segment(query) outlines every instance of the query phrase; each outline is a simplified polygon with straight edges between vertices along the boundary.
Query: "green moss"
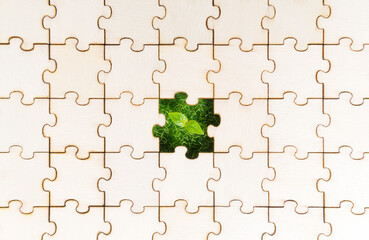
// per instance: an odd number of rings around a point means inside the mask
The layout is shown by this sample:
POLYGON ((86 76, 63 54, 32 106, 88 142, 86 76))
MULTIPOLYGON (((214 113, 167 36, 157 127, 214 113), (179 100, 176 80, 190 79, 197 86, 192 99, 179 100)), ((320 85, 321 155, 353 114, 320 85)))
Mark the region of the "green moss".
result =
POLYGON ((186 156, 193 159, 197 157, 199 152, 214 152, 214 139, 207 136, 207 127, 210 125, 218 126, 220 122, 220 116, 214 114, 214 99, 199 99, 198 105, 187 105, 186 103, 187 93, 177 93, 174 99, 159 99, 159 112, 165 115, 166 119, 166 123, 164 127, 156 125, 153 129, 153 136, 160 138, 160 152, 174 152, 174 149, 178 146, 183 146, 187 147, 187 151, 186 156), (184 114, 188 119, 197 121, 200 125, 205 135, 193 134, 189 133, 185 128, 175 125, 170 119, 168 114, 172 112, 179 112, 184 114))

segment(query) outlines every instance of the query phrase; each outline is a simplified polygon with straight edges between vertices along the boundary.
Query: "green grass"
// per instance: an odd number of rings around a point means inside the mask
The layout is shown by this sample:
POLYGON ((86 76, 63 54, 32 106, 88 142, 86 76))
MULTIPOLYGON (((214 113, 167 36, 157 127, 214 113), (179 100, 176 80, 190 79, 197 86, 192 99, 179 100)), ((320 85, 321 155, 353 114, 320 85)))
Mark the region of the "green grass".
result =
POLYGON ((210 125, 218 126, 220 122, 220 116, 214 114, 214 103, 213 99, 199 99, 198 105, 187 105, 185 101, 187 97, 187 93, 177 93, 174 99, 159 99, 159 112, 165 115, 166 119, 166 123, 164 127, 156 125, 153 129, 153 136, 160 138, 160 152, 174 152, 174 149, 178 146, 183 146, 187 147, 187 151, 186 156, 192 159, 197 157, 199 152, 214 152, 214 139, 207 136, 207 127, 210 125), (198 122, 205 135, 193 134, 189 133, 185 128, 175 125, 170 119, 168 114, 172 112, 179 112, 184 114, 190 120, 194 120, 198 122))

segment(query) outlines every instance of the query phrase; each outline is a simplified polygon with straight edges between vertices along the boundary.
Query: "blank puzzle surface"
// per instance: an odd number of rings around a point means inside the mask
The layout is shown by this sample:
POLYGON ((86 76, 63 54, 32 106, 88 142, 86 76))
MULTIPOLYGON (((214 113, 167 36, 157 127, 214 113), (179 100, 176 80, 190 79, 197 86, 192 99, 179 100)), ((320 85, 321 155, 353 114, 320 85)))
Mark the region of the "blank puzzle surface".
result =
POLYGON ((366 239, 369 235, 369 104, 369 1, 365 0, 121 0, 0 0, 0 240, 97 240, 333 240, 366 239), (179 146, 172 152, 160 151, 160 138, 153 135, 153 126, 163 126, 170 120, 159 112, 160 99, 174 99, 179 92, 187 93, 187 105, 197 105, 200 99, 212 99, 214 106, 212 115, 219 114, 220 124, 202 129, 213 141, 213 152, 200 152, 194 160, 186 157, 187 147, 179 146))

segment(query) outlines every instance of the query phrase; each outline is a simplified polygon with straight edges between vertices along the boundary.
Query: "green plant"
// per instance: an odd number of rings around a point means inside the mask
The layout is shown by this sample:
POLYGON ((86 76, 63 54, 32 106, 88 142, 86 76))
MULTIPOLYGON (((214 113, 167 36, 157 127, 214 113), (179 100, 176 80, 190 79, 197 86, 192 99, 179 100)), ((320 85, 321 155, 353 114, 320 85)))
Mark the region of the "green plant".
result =
POLYGON ((194 120, 190 120, 190 122, 185 115, 181 113, 175 112, 171 113, 168 113, 170 118, 173 122, 175 124, 178 126, 185 127, 188 132, 192 134, 198 134, 203 135, 204 133, 201 128, 198 122, 194 120))
POLYGON ((199 99, 198 104, 196 105, 186 105, 187 93, 177 93, 174 99, 159 99, 159 112, 165 115, 166 119, 166 124, 162 127, 158 125, 154 126, 152 134, 160 139, 160 152, 173 152, 177 146, 185 146, 188 150, 186 154, 187 157, 192 159, 197 157, 199 152, 214 152, 214 139, 209 137, 207 134, 207 127, 210 125, 218 126, 220 122, 220 117, 214 113, 214 99, 199 99), (199 125, 203 134, 193 133, 190 127, 194 121, 199 125), (174 123, 178 120, 173 120, 169 115, 173 113, 179 113, 184 115, 177 115, 176 118, 179 118, 178 124, 174 123), (189 126, 190 130, 186 129, 186 118, 189 126))

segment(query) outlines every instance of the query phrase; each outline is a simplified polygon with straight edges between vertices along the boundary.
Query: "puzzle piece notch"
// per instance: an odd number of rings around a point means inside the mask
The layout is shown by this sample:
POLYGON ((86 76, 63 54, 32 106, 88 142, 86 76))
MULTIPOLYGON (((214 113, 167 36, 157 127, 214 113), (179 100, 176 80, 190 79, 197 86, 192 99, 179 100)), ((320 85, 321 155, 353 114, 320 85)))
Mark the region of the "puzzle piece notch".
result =
POLYGON ((31 51, 36 43, 48 43, 48 31, 44 28, 42 23, 44 18, 55 16, 56 12, 56 8, 49 6, 47 0, 15 0, 11 1, 2 1, 0 9, 0 32, 2 33, 0 36, 0 43, 9 43, 14 38, 18 38, 22 39, 21 46, 23 50, 27 49, 31 51), (21 22, 19 16, 23 16, 21 22))
POLYGON ((212 16, 219 16, 220 10, 218 7, 214 6, 212 0, 194 1, 168 0, 160 0, 159 5, 165 7, 166 13, 163 18, 154 17, 153 23, 153 27, 159 30, 160 36, 160 44, 172 44, 179 38, 184 38, 188 40, 188 44, 187 48, 190 50, 194 50, 200 47, 199 44, 212 44, 212 32, 207 25, 207 19, 212 16), (187 23, 191 20, 191 24, 187 23), (195 28, 192 26, 198 26, 195 28))
POLYGON ((43 132, 45 125, 48 126, 55 124, 55 116, 49 113, 49 104, 47 99, 35 99, 34 103, 29 105, 22 104, 23 94, 19 92, 14 92, 10 94, 9 98, 4 99, 0 99, 0 130, 2 136, 6 136, 6 141, 0 141, 0 152, 9 152, 10 147, 15 146, 20 146, 22 149, 21 158, 32 158, 35 152, 48 152, 48 139, 44 137, 43 132))
POLYGON ((155 138, 152 133, 152 128, 156 123, 163 127, 165 123, 165 118, 163 114, 158 114, 159 104, 159 99, 145 99, 144 103, 140 105, 135 105, 131 103, 133 95, 132 93, 122 93, 120 99, 106 99, 106 111, 114 120, 108 125, 103 125, 98 129, 99 135, 106 138, 106 152, 119 152, 122 146, 131 146, 134 150, 132 154, 133 158, 142 158, 144 152, 148 152, 159 151, 159 139, 155 138), (139 125, 136 119, 140 120, 139 125), (142 116, 146 116, 143 119, 142 116))
POLYGON ((21 156, 22 148, 18 146, 10 147, 9 153, 0 153, 0 176, 2 176, 0 183, 0 188, 2 193, 0 196, 0 206, 3 207, 9 206, 10 203, 14 201, 18 201, 22 202, 20 210, 23 213, 31 213, 36 206, 47 206, 49 197, 48 193, 43 190, 43 183, 45 178, 55 178, 56 174, 56 169, 48 167, 48 153, 35 153, 32 159, 23 159, 21 156), (18 180, 22 178, 22 181, 18 180))
POLYGON ((160 153, 160 167, 164 168, 166 172, 166 175, 164 179, 154 179, 153 184, 153 188, 160 193, 160 202, 161 206, 172 206, 177 200, 184 199, 187 203, 186 211, 193 213, 194 212, 198 211, 199 207, 204 206, 212 206, 213 202, 213 194, 209 191, 207 186, 209 179, 217 180, 220 176, 220 170, 213 166, 213 157, 212 153, 200 153, 197 159, 189 159, 185 157, 186 147, 177 147, 174 153, 160 153), (189 178, 189 172, 186 172, 191 168, 191 177, 189 178))
POLYGON ((161 6, 155 1, 146 2, 144 1, 128 0, 124 1, 108 0, 107 5, 113 10, 111 15, 109 18, 101 17, 99 20, 99 27, 100 27, 106 30, 106 40, 108 44, 119 44, 122 39, 132 39, 132 50, 144 50, 146 44, 158 44, 158 37, 159 33, 158 30, 154 29, 152 25, 154 18, 163 18, 165 15, 165 7, 161 6))
POLYGON ((268 4, 267 0, 259 1, 261 0, 248 0, 244 1, 232 0, 227 1, 215 0, 214 5, 218 7, 221 11, 220 15, 217 18, 213 17, 209 17, 207 22, 209 29, 213 29, 215 34, 214 38, 215 44, 229 44, 232 39, 238 39, 241 41, 240 46, 240 50, 253 50, 255 44, 267 44, 267 30, 262 27, 261 22, 264 17, 272 18, 274 15, 274 8, 268 4), (242 28, 238 27, 242 25, 242 28))
POLYGON ((134 44, 133 40, 123 39, 118 46, 106 46, 105 49, 106 60, 111 61, 111 70, 108 72, 102 72, 99 76, 99 81, 105 84, 106 98, 120 98, 120 95, 124 92, 130 92, 133 94, 132 103, 140 105, 143 104, 146 98, 159 98, 159 85, 153 81, 153 76, 154 72, 163 72, 165 69, 165 62, 158 58, 158 46, 145 46, 141 51, 131 50, 134 44))
POLYGON ((283 206, 286 201, 291 200, 295 201, 297 205, 296 210, 297 213, 306 213, 310 206, 323 206, 323 195, 317 188, 317 183, 321 180, 328 180, 330 176, 330 172, 328 168, 323 168, 323 154, 319 153, 310 153, 306 159, 298 159, 296 156, 297 149, 294 147, 285 147, 283 153, 270 153, 269 162, 270 167, 275 168, 275 179, 264 179, 262 187, 269 192, 270 205, 275 206, 283 206))
POLYGON ((152 239, 154 235, 158 234, 163 235, 165 232, 166 227, 164 223, 159 221, 159 207, 145 207, 143 211, 139 213, 132 212, 133 205, 135 204, 131 201, 124 200, 120 202, 119 207, 106 207, 105 212, 106 219, 111 225, 111 232, 107 235, 101 235, 101 239, 100 237, 99 240, 119 239, 123 236, 131 240, 152 239))
POLYGON ((286 38, 295 38, 297 42, 296 49, 303 50, 307 48, 309 44, 323 44, 323 31, 317 27, 316 22, 319 17, 328 17, 330 14, 330 8, 322 3, 321 1, 302 1, 288 0, 284 1, 270 0, 267 2, 275 8, 275 15, 273 18, 267 17, 262 19, 262 24, 263 28, 267 29, 269 33, 269 44, 282 44, 286 38), (294 24, 291 24, 291 19, 294 19, 294 24))
POLYGON ((228 207, 215 207, 215 220, 221 224, 221 231, 219 235, 209 234, 209 240, 225 239, 242 240, 246 238, 251 239, 262 239, 262 235, 263 236, 267 234, 271 235, 275 232, 275 228, 274 223, 268 222, 268 212, 267 208, 255 208, 252 213, 245 213, 242 211, 243 205, 241 201, 232 201, 228 207))
POLYGON ((102 179, 108 179, 110 174, 109 169, 104 167, 104 158, 102 153, 91 153, 88 159, 81 160, 77 158, 77 153, 78 149, 75 147, 67 147, 65 153, 51 153, 51 165, 57 170, 57 177, 54 179, 45 179, 44 186, 45 190, 50 191, 50 200, 52 206, 65 206, 66 202, 72 199, 78 202, 77 210, 84 212, 89 211, 90 206, 103 205, 104 203, 104 193, 98 189, 98 182, 102 179))
POLYGON ((270 142, 270 152, 283 152, 284 147, 289 146, 294 146, 298 150, 295 157, 303 159, 307 157, 310 152, 322 152, 322 143, 323 139, 316 133, 318 126, 328 126, 330 122, 330 119, 328 114, 323 113, 322 106, 322 99, 308 99, 308 103, 299 106, 295 101, 297 97, 296 93, 285 93, 282 99, 273 99, 269 100, 269 112, 274 115, 276 120, 274 125, 263 128, 262 131, 263 136, 268 137, 270 142))
POLYGON ((50 40, 52 44, 63 44, 69 38, 73 38, 77 40, 77 48, 80 50, 88 50, 91 44, 104 44, 104 31, 98 27, 98 20, 102 17, 108 18, 111 14, 111 8, 105 5, 103 0, 82 0, 78 1, 66 0, 51 0, 49 4, 53 5, 57 10, 55 17, 50 17, 46 16, 43 21, 45 28, 50 29, 50 40))
POLYGON ((104 209, 101 207, 90 207, 87 212, 82 213, 78 211, 78 207, 79 203, 74 200, 70 200, 62 207, 52 207, 50 210, 50 219, 57 226, 56 231, 52 236, 46 235, 44 236, 45 240, 54 240, 77 239, 98 239, 100 235, 107 234, 111 231, 111 227, 109 223, 104 222, 104 209))
POLYGON ((242 147, 241 158, 251 158, 254 152, 267 152, 267 138, 261 134, 261 129, 265 126, 272 126, 274 122, 274 118, 273 115, 267 113, 267 101, 255 99, 251 105, 242 105, 240 102, 241 94, 237 93, 231 93, 228 99, 214 99, 214 112, 221 116, 221 122, 218 127, 210 126, 208 128, 208 133, 209 137, 214 137, 214 152, 228 152, 231 146, 238 146, 242 147))
POLYGON ((56 63, 54 60, 49 60, 48 55, 48 46, 44 45, 33 45, 33 50, 26 50, 22 49, 22 44, 24 40, 20 38, 12 38, 7 45, 0 45, 0 50, 2 53, 0 57, 0 64, 2 72, 2 77, 3 81, 0 82, 0 97, 5 98, 9 98, 12 92, 20 92, 23 94, 22 103, 27 104, 33 104, 36 98, 47 98, 49 95, 49 85, 44 82, 43 75, 46 72, 51 72, 55 71, 56 63))
POLYGON ((214 234, 216 235, 220 233, 221 229, 221 226, 219 222, 214 222, 213 217, 213 207, 200 207, 197 212, 191 213, 187 212, 188 207, 186 201, 182 200, 176 200, 174 206, 160 208, 160 220, 166 224, 166 232, 162 235, 154 235, 154 240, 171 240, 194 239, 206 239, 209 235, 214 234))
POLYGON ((112 206, 121 204, 123 200, 128 200, 132 201, 132 207, 130 208, 133 213, 144 212, 146 206, 158 206, 159 194, 152 188, 153 179, 165 179, 165 170, 159 167, 159 158, 158 153, 144 153, 143 158, 138 159, 132 158, 131 154, 133 151, 133 147, 122 147, 120 153, 106 153, 105 162, 105 166, 110 169, 111 175, 109 179, 100 179, 98 184, 99 190, 105 192, 106 205, 112 206))
POLYGON ((215 153, 214 158, 214 163, 215 167, 219 168, 221 174, 219 180, 211 179, 209 180, 208 185, 209 190, 214 191, 215 195, 215 206, 230 206, 237 199, 241 204, 242 202, 241 211, 245 213, 252 213, 255 209, 256 206, 268 206, 268 194, 262 187, 262 183, 267 179, 273 179, 275 176, 273 169, 268 167, 267 158, 267 153, 255 153, 251 159, 244 159, 240 156, 242 151, 241 147, 236 147, 231 147, 228 153, 215 153))
POLYGON ((283 45, 273 45, 269 46, 269 56, 274 62, 275 66, 274 71, 265 71, 263 77, 263 81, 269 84, 269 98, 283 98, 283 95, 288 92, 292 92, 296 93, 296 97, 295 102, 298 104, 306 104, 309 98, 322 98, 322 85, 317 80, 316 76, 321 72, 325 72, 329 71, 330 67, 329 61, 322 58, 323 47, 318 45, 309 45, 306 50, 296 50, 297 40, 292 38, 288 38, 283 41, 283 45))
POLYGON ((365 65, 369 60, 368 54, 369 50, 369 46, 365 44, 361 50, 354 50, 352 47, 354 43, 352 39, 344 38, 339 40, 339 45, 328 45, 324 47, 324 52, 325 58, 328 58, 331 66, 329 72, 319 72, 317 76, 318 81, 324 84, 324 90, 325 98, 338 98, 341 93, 348 92, 352 93, 351 104, 362 104, 365 99, 369 97, 369 88, 366 79, 369 79, 369 72, 365 65), (346 80, 350 78, 350 82, 346 80))
POLYGON ((283 208, 270 208, 269 212, 270 220, 275 224, 276 230, 273 236, 267 235, 264 236, 265 239, 280 239, 291 240, 296 239, 305 240, 318 239, 322 235, 329 235, 332 231, 331 227, 329 223, 324 222, 323 217, 323 209, 319 208, 309 208, 307 212, 302 214, 295 211, 297 206, 296 202, 290 201, 286 201, 283 208))
POLYGON ((353 205, 351 211, 355 214, 363 214, 369 206, 369 201, 367 200, 369 195, 365 190, 365 184, 369 179, 367 175, 369 168, 369 159, 366 153, 362 159, 352 159, 351 156, 352 149, 349 147, 341 147, 339 153, 326 154, 325 161, 325 166, 330 170, 331 174, 330 179, 319 181, 317 187, 320 191, 325 193, 325 206, 334 207, 340 206, 343 202, 348 201, 352 202, 353 205))
POLYGON ((368 108, 369 104, 365 98, 364 103, 360 105, 355 105, 351 102, 353 94, 346 92, 340 94, 338 99, 325 99, 325 112, 331 117, 330 126, 319 126, 316 134, 324 139, 325 147, 325 152, 338 152, 339 148, 343 146, 348 146, 352 148, 351 158, 355 159, 362 159, 369 148, 368 141, 364 140, 369 138, 368 134, 369 130, 367 122, 369 118, 369 113, 368 108), (340 134, 336 135, 338 131, 340 134))
POLYGON ((267 46, 253 46, 250 51, 244 51, 241 49, 242 45, 241 39, 231 39, 227 46, 214 46, 214 55, 221 65, 220 71, 210 71, 208 75, 208 81, 214 84, 215 98, 228 98, 230 93, 237 92, 242 93, 241 104, 247 105, 251 105, 254 99, 261 98, 267 98, 268 96, 267 84, 263 80, 264 72, 270 72, 274 71, 274 65, 273 61, 267 59, 267 46))
POLYGON ((9 207, 5 208, 0 208, 0 224, 1 228, 0 235, 0 239, 16 240, 19 239, 42 239, 43 236, 52 235, 56 232, 56 225, 48 221, 48 207, 39 208, 35 208, 29 213, 25 213, 21 210, 23 209, 22 202, 18 201, 9 201, 9 207))
POLYGON ((160 83, 160 98, 174 98, 176 93, 181 92, 185 92, 189 95, 186 101, 188 105, 196 105, 199 98, 213 98, 213 86, 208 82, 207 77, 209 71, 219 71, 220 67, 220 62, 213 59, 213 50, 211 45, 200 45, 194 50, 188 49, 188 39, 181 38, 174 40, 174 45, 160 45, 160 59, 165 62, 166 67, 164 72, 154 72, 153 78, 155 83, 160 83), (177 60, 181 58, 181 62, 177 60))
POLYGON ((57 66, 55 72, 44 72, 45 82, 50 83, 50 93, 52 98, 65 98, 67 93, 73 92, 77 94, 77 104, 88 104, 91 98, 104 98, 104 85, 98 81, 101 74, 102 73, 110 71, 111 65, 109 61, 104 60, 104 46, 98 45, 90 45, 88 49, 84 51, 77 50, 78 40, 76 39, 67 39, 63 45, 52 45, 50 48, 52 58, 57 62, 57 66))

